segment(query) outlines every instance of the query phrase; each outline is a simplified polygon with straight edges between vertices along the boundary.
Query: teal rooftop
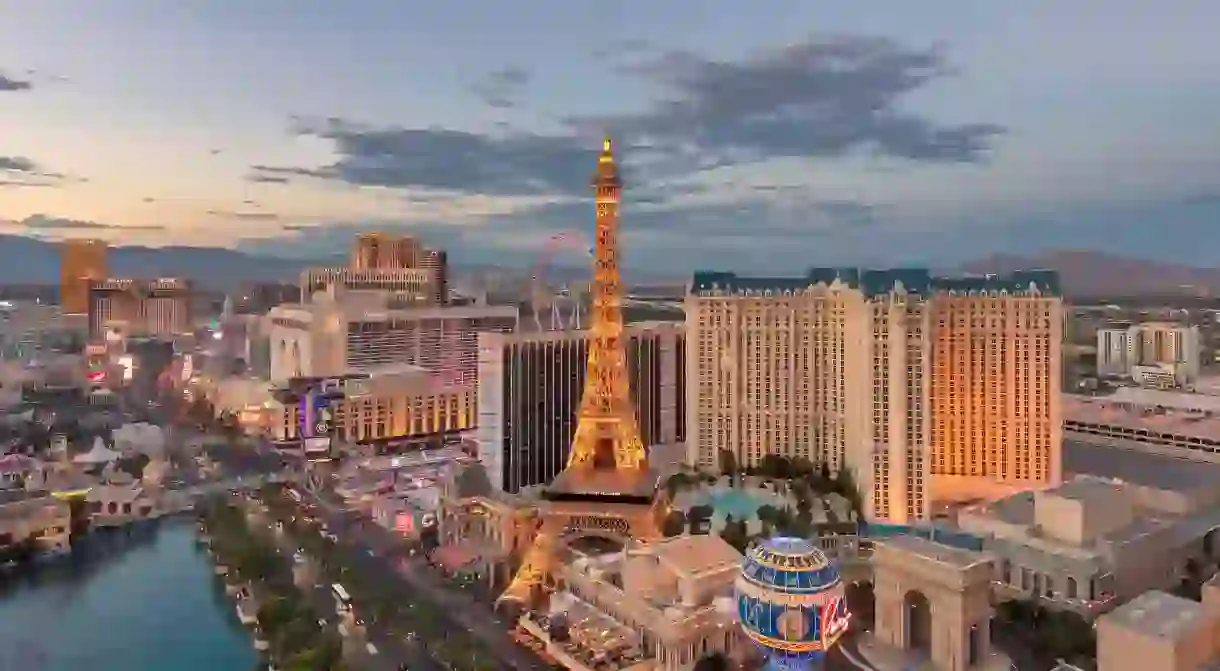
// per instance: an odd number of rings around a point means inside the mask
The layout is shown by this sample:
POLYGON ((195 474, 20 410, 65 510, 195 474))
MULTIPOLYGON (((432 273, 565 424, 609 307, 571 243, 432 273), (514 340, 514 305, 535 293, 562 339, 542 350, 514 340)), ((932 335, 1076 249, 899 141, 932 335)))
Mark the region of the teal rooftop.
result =
POLYGON ((837 281, 870 297, 885 295, 899 289, 908 294, 921 296, 948 293, 992 292, 1023 295, 1060 296, 1061 290, 1058 272, 1053 270, 1030 270, 1001 274, 950 276, 938 276, 923 268, 867 269, 848 267, 833 268, 811 268, 804 276, 784 277, 757 277, 741 276, 731 272, 709 271, 698 271, 694 274, 689 291, 695 295, 736 295, 766 292, 801 292, 819 285, 830 285, 837 281))

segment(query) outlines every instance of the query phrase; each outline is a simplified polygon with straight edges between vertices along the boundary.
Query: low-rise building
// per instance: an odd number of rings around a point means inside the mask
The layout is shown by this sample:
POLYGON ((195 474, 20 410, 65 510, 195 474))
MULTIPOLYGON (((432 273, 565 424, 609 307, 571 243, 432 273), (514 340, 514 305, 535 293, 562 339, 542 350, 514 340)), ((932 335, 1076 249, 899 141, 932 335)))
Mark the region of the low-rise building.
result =
POLYGON ((1146 671, 1152 669, 1171 671, 1203 671, 1220 668, 1220 607, 1215 593, 1205 592, 1201 603, 1159 591, 1148 591, 1097 620, 1098 671, 1146 671))
POLYGON ((132 483, 127 485, 109 484, 102 484, 92 487, 86 496, 93 525, 99 527, 113 527, 153 518, 160 512, 156 499, 137 483, 132 483))
MULTIPOLYGON (((410 438, 426 438, 441 435, 453 435, 474 429, 477 422, 476 389, 474 385, 438 384, 436 376, 416 366, 401 365, 379 369, 370 373, 368 378, 344 381, 342 398, 335 400, 330 407, 335 437, 344 442, 361 443, 410 438)), ((271 439, 278 442, 289 442, 300 439, 301 404, 271 402, 269 406, 268 428, 271 439)))
POLYGON ((1084 396, 1064 394, 1062 402, 1065 438, 1081 442, 1142 451, 1198 461, 1220 462, 1220 397, 1203 394, 1124 387, 1107 396, 1084 396))
POLYGON ((738 628, 734 582, 740 571, 742 556, 717 535, 677 536, 645 547, 629 547, 619 552, 587 555, 575 550, 576 559, 559 569, 560 582, 567 588, 553 595, 543 628, 537 615, 527 614, 521 624, 556 648, 549 651, 561 660, 565 654, 591 669, 606 661, 618 669, 650 661, 655 669, 674 671, 692 668, 700 658, 717 653, 731 656, 750 644, 738 628), (561 617, 567 624, 563 645, 555 646, 554 636, 547 630, 561 617), (596 620, 597 626, 582 630, 577 624, 585 620, 596 620))
POLYGON ((57 554, 70 550, 70 530, 71 522, 70 507, 68 503, 47 495, 29 495, 23 492, 9 492, 0 502, 0 551, 8 550, 27 542, 32 543, 31 550, 46 554, 57 554))
POLYGON ((242 426, 248 429, 256 429, 263 425, 268 410, 274 406, 272 387, 270 382, 254 377, 243 377, 231 376, 219 379, 206 389, 207 397, 217 417, 224 415, 231 415, 237 417, 242 426))
POLYGON ((42 467, 41 461, 19 454, 10 454, 0 457, 0 490, 19 489, 23 488, 28 477, 42 467))
POLYGON ((518 556, 531 546, 536 526, 536 508, 532 500, 495 490, 486 471, 480 463, 456 466, 440 485, 437 505, 439 541, 444 545, 471 545, 505 558, 518 556))
POLYGON ((1150 590, 1175 588, 1191 571, 1202 571, 1215 566, 1220 547, 1215 531, 1220 525, 1220 487, 1211 484, 1177 489, 1081 476, 1057 487, 1041 491, 1021 493, 995 502, 964 508, 957 514, 960 528, 983 539, 983 549, 997 557, 993 587, 1003 597, 1034 598, 1049 606, 1067 608, 1093 617, 1150 590))

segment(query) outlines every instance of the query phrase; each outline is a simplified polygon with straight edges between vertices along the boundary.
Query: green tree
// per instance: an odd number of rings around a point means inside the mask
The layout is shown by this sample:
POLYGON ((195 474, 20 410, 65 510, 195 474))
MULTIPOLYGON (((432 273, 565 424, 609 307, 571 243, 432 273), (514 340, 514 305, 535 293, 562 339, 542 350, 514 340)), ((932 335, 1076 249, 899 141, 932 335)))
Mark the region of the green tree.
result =
POLYGON ((142 477, 145 468, 151 460, 149 456, 142 453, 129 457, 123 457, 117 460, 115 464, 117 469, 129 475, 133 478, 138 479, 142 477))
POLYGON ((740 552, 744 553, 749 543, 749 538, 745 520, 734 520, 731 515, 727 515, 722 529, 720 535, 723 540, 740 552))
POLYGON ((682 534, 687 525, 687 521, 683 512, 679 510, 674 510, 669 512, 663 520, 662 529, 663 534, 667 537, 677 536, 682 534))
POLYGON ((687 517, 691 534, 699 533, 699 530, 704 527, 711 518, 714 511, 712 507, 707 505, 697 505, 690 508, 687 513, 687 517))
POLYGON ((766 454, 763 459, 760 468, 764 475, 777 479, 790 479, 793 471, 791 462, 785 456, 777 454, 766 454))
POLYGON ((760 521, 775 523, 780 517, 780 509, 769 504, 764 504, 757 509, 756 514, 760 521))
POLYGON ((15 542, 0 550, 0 564, 5 564, 11 562, 20 564, 29 562, 36 556, 38 549, 37 540, 31 536, 27 536, 15 542))
POLYGON ((854 511, 859 514, 861 510, 861 502, 859 493, 851 471, 847 466, 843 466, 836 475, 834 482, 834 488, 835 492, 846 498, 850 503, 854 511))
POLYGON ((672 500, 682 491, 690 487, 693 483, 690 475, 682 472, 678 472, 667 478, 665 485, 668 498, 672 500))
POLYGON ((312 612, 298 612, 295 617, 287 622, 273 633, 273 646, 280 654, 281 658, 290 658, 301 651, 311 650, 320 632, 317 621, 312 612))
POLYGON ((730 475, 735 481, 737 477, 738 465, 735 454, 731 450, 723 449, 718 452, 720 470, 723 475, 730 475))
POLYGON ((814 473, 814 464, 807 458, 802 456, 798 456, 792 459, 792 470, 794 477, 804 478, 814 473))

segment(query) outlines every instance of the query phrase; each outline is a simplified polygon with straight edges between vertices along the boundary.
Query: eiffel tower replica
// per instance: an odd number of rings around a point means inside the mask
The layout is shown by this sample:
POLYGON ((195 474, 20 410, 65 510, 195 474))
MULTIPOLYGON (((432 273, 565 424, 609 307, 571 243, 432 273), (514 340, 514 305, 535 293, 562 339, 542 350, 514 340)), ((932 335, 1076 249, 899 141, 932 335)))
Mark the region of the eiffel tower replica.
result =
POLYGON ((592 182, 596 198, 596 242, 585 382, 575 432, 566 467, 544 491, 539 508, 540 525, 533 545, 500 601, 512 601, 526 606, 535 604, 552 581, 553 572, 569 541, 591 536, 612 540, 622 545, 661 539, 661 521, 668 510, 668 502, 659 486, 660 475, 649 467, 630 392, 622 309, 622 293, 618 246, 618 215, 622 185, 611 142, 607 137, 592 182))

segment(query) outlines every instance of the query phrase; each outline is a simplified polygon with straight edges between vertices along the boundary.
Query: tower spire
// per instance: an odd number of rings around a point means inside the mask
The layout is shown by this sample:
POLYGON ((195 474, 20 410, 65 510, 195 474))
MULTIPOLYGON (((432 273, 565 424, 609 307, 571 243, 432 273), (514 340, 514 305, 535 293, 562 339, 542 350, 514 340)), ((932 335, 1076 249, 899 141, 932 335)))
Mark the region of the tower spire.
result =
POLYGON ((618 212, 622 185, 610 138, 606 137, 591 183, 595 196, 596 228, 586 375, 567 466, 545 490, 540 511, 543 520, 536 537, 512 583, 501 598, 528 602, 533 591, 543 586, 554 565, 556 551, 568 538, 608 529, 626 542, 660 538, 660 520, 667 510, 666 498, 658 489, 658 474, 649 467, 630 392, 622 306, 622 290, 618 252, 618 212))

